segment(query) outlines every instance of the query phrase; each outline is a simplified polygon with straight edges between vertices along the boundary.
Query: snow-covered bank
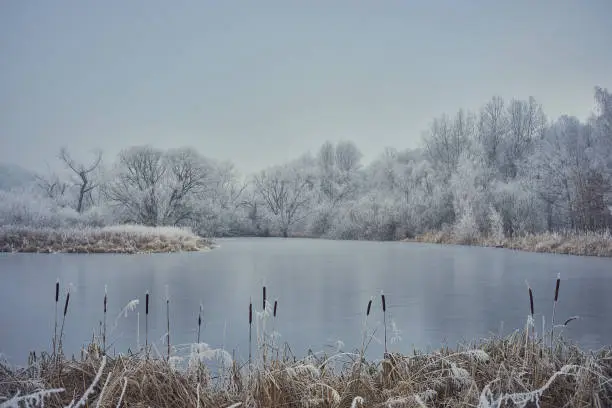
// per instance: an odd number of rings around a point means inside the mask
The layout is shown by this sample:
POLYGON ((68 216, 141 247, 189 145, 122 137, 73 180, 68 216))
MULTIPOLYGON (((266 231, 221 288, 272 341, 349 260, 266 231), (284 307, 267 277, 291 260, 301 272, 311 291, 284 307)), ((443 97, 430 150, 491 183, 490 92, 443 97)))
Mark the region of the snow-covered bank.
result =
POLYGON ((415 242, 468 245, 506 248, 534 252, 564 254, 587 256, 612 257, 612 235, 608 232, 574 233, 547 232, 510 238, 495 239, 490 237, 477 237, 467 238, 458 236, 449 231, 428 232, 413 239, 406 239, 405 242, 415 242))
POLYGON ((64 228, 36 228, 10 225, 0 227, 0 252, 15 252, 48 253, 62 252, 69 253, 142 253, 196 251, 212 248, 212 243, 196 235, 189 230, 176 227, 150 227, 134 225, 122 225, 102 227, 64 228))

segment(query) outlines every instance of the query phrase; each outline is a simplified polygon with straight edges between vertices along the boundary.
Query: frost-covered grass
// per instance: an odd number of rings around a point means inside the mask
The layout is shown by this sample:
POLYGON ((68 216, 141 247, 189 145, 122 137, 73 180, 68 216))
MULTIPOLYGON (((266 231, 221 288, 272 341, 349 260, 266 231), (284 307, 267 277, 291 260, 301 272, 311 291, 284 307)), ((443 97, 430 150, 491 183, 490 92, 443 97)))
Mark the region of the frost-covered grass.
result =
POLYGON ((199 237, 187 229, 175 227, 150 227, 135 225, 123 225, 100 227, 48 228, 38 228, 8 225, 10 226, 0 226, 0 252, 23 252, 46 253, 64 252, 71 253, 143 253, 164 252, 197 251, 212 247, 211 243, 199 237))
POLYGON ((491 237, 485 237, 474 235, 468 239, 464 236, 458 236, 450 230, 430 232, 421 235, 410 241, 444 244, 456 244, 498 247, 534 252, 565 254, 588 256, 612 257, 612 235, 608 232, 588 232, 584 233, 562 232, 550 232, 535 234, 529 234, 517 237, 496 239, 491 237))
POLYGON ((340 353, 333 355, 313 355, 297 361, 289 354, 269 355, 267 360, 259 360, 250 366, 242 366, 225 351, 212 348, 203 343, 191 345, 184 354, 167 360, 163 358, 146 358, 144 354, 114 357, 101 357, 97 345, 91 344, 80 360, 40 358, 22 370, 0 365, 0 401, 32 395, 45 398, 46 407, 64 407, 75 401, 94 407, 139 406, 148 407, 467 407, 489 408, 498 407, 532 407, 550 408, 597 407, 612 406, 612 349, 588 354, 571 345, 559 342, 553 351, 538 340, 526 340, 525 333, 518 331, 507 337, 489 339, 454 349, 444 348, 427 353, 415 352, 409 355, 389 354, 382 360, 361 360, 359 353, 340 353), (210 360, 219 362, 218 368, 202 363, 210 360))

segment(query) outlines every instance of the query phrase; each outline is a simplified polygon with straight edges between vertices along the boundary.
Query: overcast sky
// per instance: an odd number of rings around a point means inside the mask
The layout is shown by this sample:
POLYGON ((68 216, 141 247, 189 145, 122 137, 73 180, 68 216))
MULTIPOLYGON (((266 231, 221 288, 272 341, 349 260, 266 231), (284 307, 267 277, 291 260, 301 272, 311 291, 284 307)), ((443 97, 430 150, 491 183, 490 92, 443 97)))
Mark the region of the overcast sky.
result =
POLYGON ((94 1, 38 1, 0 0, 0 160, 40 170, 53 161, 60 146, 67 146, 77 158, 100 146, 110 160, 124 146, 147 143, 163 148, 189 145, 216 159, 232 159, 240 170, 247 172, 287 160, 307 151, 314 151, 326 140, 353 139, 369 161, 389 145, 400 149, 420 146, 421 134, 435 116, 456 111, 460 107, 476 109, 494 95, 526 98, 533 94, 552 118, 566 112, 586 119, 593 107, 593 86, 612 87, 612 0, 416 1, 218 1, 116 0, 94 1))

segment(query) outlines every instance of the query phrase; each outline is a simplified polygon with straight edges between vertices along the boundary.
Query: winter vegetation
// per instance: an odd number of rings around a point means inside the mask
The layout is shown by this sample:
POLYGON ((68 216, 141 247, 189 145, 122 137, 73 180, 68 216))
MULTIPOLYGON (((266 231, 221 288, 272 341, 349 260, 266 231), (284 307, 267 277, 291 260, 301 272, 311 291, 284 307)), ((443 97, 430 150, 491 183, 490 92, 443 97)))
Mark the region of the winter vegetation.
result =
POLYGON ((211 248, 211 242, 196 235, 184 228, 172 227, 150 227, 134 225, 120 225, 99 227, 65 228, 52 228, 48 227, 36 228, 9 225, 0 227, 0 252, 55 253, 59 252, 76 253, 124 253, 129 254, 140 253, 198 251, 211 248))
POLYGON ((29 367, 19 369, 4 365, 0 367, 0 404, 3 408, 44 406, 49 408, 94 406, 101 407, 131 406, 180 407, 431 407, 525 408, 535 406, 543 408, 604 407, 612 404, 610 384, 612 353, 608 350, 591 355, 569 345, 558 344, 553 351, 539 342, 525 343, 524 335, 517 333, 503 338, 493 338, 454 349, 444 348, 427 353, 416 351, 410 355, 390 354, 383 359, 375 361, 361 360, 359 352, 328 355, 312 355, 304 359, 296 359, 289 353, 272 356, 268 361, 243 366, 229 355, 204 343, 191 345, 183 355, 169 362, 163 358, 147 358, 143 353, 110 357, 102 355, 92 344, 80 360, 54 359, 46 355, 37 359, 32 358, 29 367), (183 365, 177 366, 176 360, 184 361, 183 365))
POLYGON ((13 225, 36 229, 97 227, 126 224, 185 227, 202 237, 237 236, 301 236, 361 240, 406 240, 500 246, 536 251, 611 256, 612 199, 612 93, 597 86, 593 113, 586 122, 566 115, 551 121, 535 98, 505 100, 495 96, 475 112, 462 110, 433 119, 418 148, 403 150, 388 148, 371 163, 362 164, 362 154, 352 141, 325 142, 314 155, 310 153, 246 176, 239 175, 231 163, 215 161, 188 147, 164 150, 149 146, 129 146, 108 163, 100 152, 88 160, 78 161, 63 148, 57 156, 67 175, 50 174, 36 175, 34 182, 20 176, 21 183, 3 181, 0 202, 0 225, 13 225))

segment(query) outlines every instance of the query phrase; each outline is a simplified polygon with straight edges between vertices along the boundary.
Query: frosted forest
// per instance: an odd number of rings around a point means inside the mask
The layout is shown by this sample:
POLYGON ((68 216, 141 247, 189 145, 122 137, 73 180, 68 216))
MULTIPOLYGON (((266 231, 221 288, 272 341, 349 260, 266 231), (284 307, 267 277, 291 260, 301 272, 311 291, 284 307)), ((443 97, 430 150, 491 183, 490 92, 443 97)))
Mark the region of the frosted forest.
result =
POLYGON ((398 240, 437 236, 435 240, 459 243, 502 242, 506 239, 551 234, 594 235, 606 240, 612 223, 612 95, 607 89, 595 87, 593 113, 585 122, 570 116, 548 118, 543 107, 533 98, 505 100, 494 96, 477 111, 458 110, 433 119, 424 131, 419 148, 402 150, 387 148, 371 163, 363 164, 360 149, 352 141, 326 142, 317 150, 247 175, 238 174, 232 163, 219 161, 189 147, 162 150, 149 145, 127 147, 115 157, 107 157, 101 152, 85 157, 72 157, 69 145, 49 159, 65 170, 34 174, 14 166, 5 165, 0 168, 0 225, 29 229, 94 228, 123 224, 186 227, 201 237, 246 236, 319 237, 333 239, 373 240, 398 240))

